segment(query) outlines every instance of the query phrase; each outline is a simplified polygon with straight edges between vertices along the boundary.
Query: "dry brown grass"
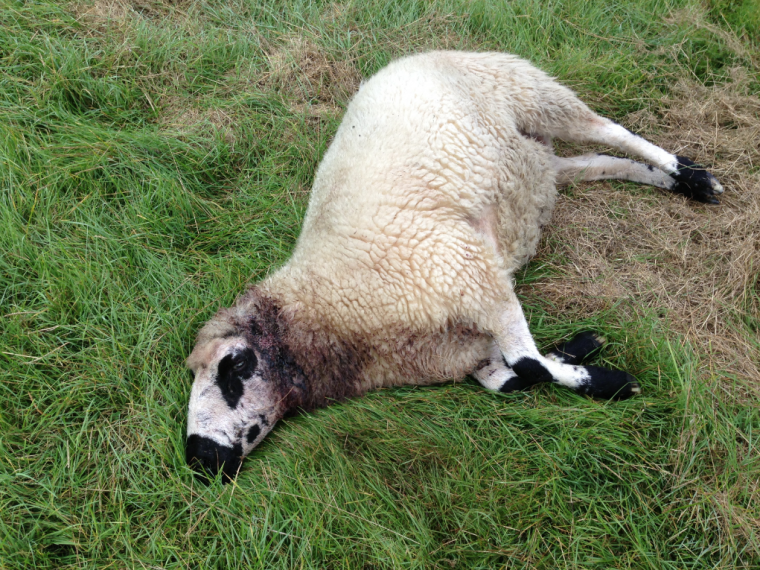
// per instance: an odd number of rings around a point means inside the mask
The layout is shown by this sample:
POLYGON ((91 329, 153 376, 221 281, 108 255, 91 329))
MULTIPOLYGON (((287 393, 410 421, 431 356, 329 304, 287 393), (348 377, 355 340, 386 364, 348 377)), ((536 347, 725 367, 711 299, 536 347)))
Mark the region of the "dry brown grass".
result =
POLYGON ((269 70, 258 80, 262 87, 279 91, 291 104, 294 111, 318 116, 330 113, 337 113, 358 88, 361 79, 361 75, 350 59, 337 60, 333 58, 315 43, 302 36, 287 37, 281 45, 272 49, 268 55, 269 70))
POLYGON ((123 24, 136 17, 143 17, 152 18, 165 16, 169 14, 187 15, 183 9, 190 5, 190 0, 95 0, 91 2, 77 4, 72 8, 77 18, 90 23, 101 24, 108 23, 123 24))
MULTIPOLYGON (((727 189, 720 206, 704 206, 671 194, 631 190, 607 183, 584 184, 572 190, 575 198, 561 198, 539 254, 539 261, 553 265, 558 277, 523 287, 525 293, 551 300, 563 313, 579 315, 620 303, 629 310, 654 309, 667 314, 669 326, 686 337, 704 360, 703 377, 729 372, 746 381, 746 388, 760 396, 760 356, 745 332, 736 330, 736 316, 748 313, 760 316, 757 291, 760 271, 760 175, 756 169, 760 162, 760 99, 748 91, 746 73, 737 68, 730 83, 713 89, 682 79, 657 115, 645 111, 629 117, 628 126, 665 148, 708 165, 727 189)), ((738 388, 728 381, 723 387, 738 396, 738 388)))
POLYGON ((78 4, 73 7, 73 11, 78 20, 90 23, 105 23, 112 22, 119 23, 125 21, 132 11, 132 6, 125 0, 96 0, 94 3, 78 4))
POLYGON ((126 0, 96 0, 92 2, 74 4, 71 9, 76 19, 87 26, 93 31, 126 31, 134 22, 142 17, 139 0, 134 1, 126 0))
POLYGON ((190 7, 191 0, 95 0, 71 4, 70 9, 74 17, 88 28, 92 34, 106 34, 124 41, 137 24, 143 22, 153 22, 159 25, 166 25, 167 18, 176 25, 191 29, 198 29, 194 18, 189 15, 186 10, 190 7))
POLYGON ((181 98, 168 96, 163 104, 159 122, 165 128, 183 133, 190 133, 205 129, 209 129, 221 135, 228 144, 234 144, 236 140, 234 128, 234 117, 227 111, 220 109, 208 109, 202 110, 195 107, 192 102, 181 98))

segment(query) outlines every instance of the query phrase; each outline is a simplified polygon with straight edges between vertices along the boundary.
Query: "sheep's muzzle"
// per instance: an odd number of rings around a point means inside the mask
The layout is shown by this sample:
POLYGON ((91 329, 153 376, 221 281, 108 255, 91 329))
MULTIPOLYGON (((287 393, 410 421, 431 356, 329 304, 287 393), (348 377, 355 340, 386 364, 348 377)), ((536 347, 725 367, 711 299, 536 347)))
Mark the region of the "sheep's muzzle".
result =
POLYGON ((196 477, 206 485, 222 470, 222 483, 231 482, 236 476, 242 462, 242 448, 239 444, 233 447, 221 445, 211 439, 193 433, 187 438, 186 447, 186 461, 196 473, 196 477))

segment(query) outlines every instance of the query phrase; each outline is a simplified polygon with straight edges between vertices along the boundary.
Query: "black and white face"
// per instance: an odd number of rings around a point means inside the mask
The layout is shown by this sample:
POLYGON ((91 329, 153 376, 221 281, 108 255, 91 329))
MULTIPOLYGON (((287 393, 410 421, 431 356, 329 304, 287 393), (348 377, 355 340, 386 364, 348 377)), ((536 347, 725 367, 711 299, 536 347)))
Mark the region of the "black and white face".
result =
POLYGON ((190 397, 186 449, 187 461, 198 474, 199 479, 205 482, 222 470, 224 483, 235 477, 245 456, 262 440, 282 415, 280 408, 281 397, 277 396, 271 382, 267 381, 264 363, 257 349, 241 336, 212 339, 204 346, 197 346, 189 362, 195 376, 190 397))

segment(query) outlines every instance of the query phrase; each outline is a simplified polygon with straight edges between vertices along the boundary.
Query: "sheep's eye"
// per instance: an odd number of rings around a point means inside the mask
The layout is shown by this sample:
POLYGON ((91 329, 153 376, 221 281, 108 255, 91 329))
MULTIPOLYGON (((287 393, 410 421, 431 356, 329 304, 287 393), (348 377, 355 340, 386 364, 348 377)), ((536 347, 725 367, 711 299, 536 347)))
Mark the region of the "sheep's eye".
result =
POLYGON ((246 365, 246 361, 245 357, 241 355, 238 355, 234 357, 233 362, 233 369, 238 372, 243 370, 244 369, 246 365))
POLYGON ((245 348, 234 353, 228 354, 220 361, 218 370, 220 377, 224 377, 232 372, 236 376, 246 376, 253 373, 257 365, 257 358, 253 350, 249 348, 245 348))

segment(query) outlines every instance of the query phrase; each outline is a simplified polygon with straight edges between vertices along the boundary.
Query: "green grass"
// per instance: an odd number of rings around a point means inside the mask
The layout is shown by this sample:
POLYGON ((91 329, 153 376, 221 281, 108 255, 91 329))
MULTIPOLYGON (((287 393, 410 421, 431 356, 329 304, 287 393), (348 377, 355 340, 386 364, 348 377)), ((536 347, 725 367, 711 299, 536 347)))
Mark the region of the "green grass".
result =
MULTIPOLYGON (((642 381, 644 396, 622 403, 595 402, 551 386, 508 396, 486 393, 473 382, 431 388, 390 390, 281 423, 247 461, 235 485, 198 487, 184 463, 183 436, 191 378, 182 365, 200 325, 221 305, 228 305, 244 287, 286 260, 298 233, 312 176, 340 120, 337 110, 316 120, 293 106, 295 95, 261 79, 269 68, 268 54, 294 37, 305 37, 335 60, 350 62, 365 78, 399 55, 437 47, 503 50, 525 56, 573 87, 596 109, 614 119, 657 104, 680 76, 721 84, 733 66, 746 66, 757 89, 758 39, 752 3, 711 2, 704 18, 745 46, 738 52, 720 35, 686 21, 664 22, 671 10, 702 5, 695 1, 627 0, 605 2, 349 0, 338 10, 328 2, 256 0, 170 2, 135 0, 127 17, 94 20, 77 4, 0 0, 0 470, 0 568, 649 568, 653 569, 756 568, 760 565, 760 454, 760 413, 755 403, 725 394, 722 370, 703 371, 707 361, 654 314, 633 315, 619 307, 571 323, 545 299, 526 306, 535 336, 544 347, 585 327, 602 331, 611 343, 597 362, 631 371, 642 381), (211 120, 180 128, 167 119, 184 110, 221 110, 232 119, 233 138, 211 120)), ((522 283, 549 277, 538 263, 521 274, 522 283)), ((756 318, 740 314, 736 320, 757 333, 756 318)))

